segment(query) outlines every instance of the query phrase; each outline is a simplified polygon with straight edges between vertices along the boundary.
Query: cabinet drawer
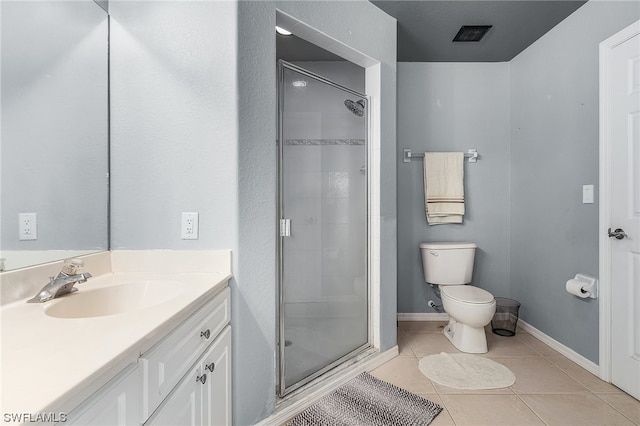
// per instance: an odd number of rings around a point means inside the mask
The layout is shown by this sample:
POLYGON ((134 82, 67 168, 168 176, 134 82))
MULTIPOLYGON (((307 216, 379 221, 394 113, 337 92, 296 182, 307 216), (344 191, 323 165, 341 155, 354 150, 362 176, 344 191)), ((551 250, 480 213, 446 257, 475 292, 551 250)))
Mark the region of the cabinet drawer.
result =
POLYGON ((169 334, 166 338, 140 357, 140 362, 143 369, 143 418, 148 418, 183 376, 220 332, 230 321, 230 290, 227 288, 169 334))

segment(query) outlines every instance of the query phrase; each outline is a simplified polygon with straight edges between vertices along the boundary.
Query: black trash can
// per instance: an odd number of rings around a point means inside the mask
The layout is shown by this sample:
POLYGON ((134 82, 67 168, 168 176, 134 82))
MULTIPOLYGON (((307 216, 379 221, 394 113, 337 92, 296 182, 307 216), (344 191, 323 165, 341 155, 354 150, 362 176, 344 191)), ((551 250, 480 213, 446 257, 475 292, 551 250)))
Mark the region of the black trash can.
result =
POLYGON ((516 330, 518 318, 518 313, 521 303, 515 300, 501 297, 495 297, 496 303, 496 311, 491 322, 492 329, 493 333, 502 336, 513 336, 516 334, 516 330))

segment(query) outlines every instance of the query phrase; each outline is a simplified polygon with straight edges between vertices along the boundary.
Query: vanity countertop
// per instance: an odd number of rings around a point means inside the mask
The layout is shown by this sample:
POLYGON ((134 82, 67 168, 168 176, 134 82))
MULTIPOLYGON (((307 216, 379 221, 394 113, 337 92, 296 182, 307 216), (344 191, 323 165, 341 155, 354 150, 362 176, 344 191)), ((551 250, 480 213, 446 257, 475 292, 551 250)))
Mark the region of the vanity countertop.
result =
POLYGON ((0 398, 2 415, 20 413, 67 413, 112 378, 119 370, 136 361, 139 356, 211 298, 227 287, 231 273, 127 273, 102 274, 76 286, 80 291, 45 303, 26 303, 26 299, 5 305, 0 309, 1 331, 0 398), (44 310, 66 298, 71 298, 83 292, 140 281, 146 282, 171 281, 180 288, 176 295, 166 301, 140 309, 111 315, 83 318, 58 318, 47 315, 44 310))

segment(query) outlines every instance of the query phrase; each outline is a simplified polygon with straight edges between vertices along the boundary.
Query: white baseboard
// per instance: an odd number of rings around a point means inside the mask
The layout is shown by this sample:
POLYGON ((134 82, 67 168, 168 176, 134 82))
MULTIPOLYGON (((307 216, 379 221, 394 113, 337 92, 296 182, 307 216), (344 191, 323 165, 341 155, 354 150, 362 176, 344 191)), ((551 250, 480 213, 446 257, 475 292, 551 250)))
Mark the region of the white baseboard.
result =
MULTIPOLYGON (((558 352, 567 358, 598 377, 600 377, 600 367, 596 364, 563 344, 552 338, 523 320, 519 319, 518 326, 528 333, 558 352)), ((448 321, 449 317, 446 313, 397 313, 398 321, 448 321)))
POLYGON ((324 383, 320 384, 310 392, 293 398, 285 404, 277 408, 277 411, 269 417, 257 423, 257 426, 278 426, 283 424, 291 418, 303 411, 321 398, 363 372, 372 370, 397 356, 399 352, 398 345, 350 367, 344 371, 328 379, 324 383))
POLYGON ((397 313, 397 321, 449 321, 449 316, 445 313, 397 313))
POLYGON ((518 326, 522 328, 522 329, 564 356, 598 377, 600 377, 600 367, 592 361, 579 354, 570 348, 547 335, 521 319, 518 322, 518 326))

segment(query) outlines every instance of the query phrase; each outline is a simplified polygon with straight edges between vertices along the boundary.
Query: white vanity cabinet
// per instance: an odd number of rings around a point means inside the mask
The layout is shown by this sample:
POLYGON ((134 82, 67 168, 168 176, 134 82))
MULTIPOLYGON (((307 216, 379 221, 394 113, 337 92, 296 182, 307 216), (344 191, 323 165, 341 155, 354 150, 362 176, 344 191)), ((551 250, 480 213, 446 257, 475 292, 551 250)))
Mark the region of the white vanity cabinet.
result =
POLYGON ((135 363, 128 366, 71 412, 65 422, 57 424, 82 426, 97 425, 116 425, 120 426, 137 425, 195 426, 212 425, 231 425, 231 336, 230 313, 230 289, 227 287, 141 355, 135 363))

